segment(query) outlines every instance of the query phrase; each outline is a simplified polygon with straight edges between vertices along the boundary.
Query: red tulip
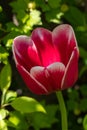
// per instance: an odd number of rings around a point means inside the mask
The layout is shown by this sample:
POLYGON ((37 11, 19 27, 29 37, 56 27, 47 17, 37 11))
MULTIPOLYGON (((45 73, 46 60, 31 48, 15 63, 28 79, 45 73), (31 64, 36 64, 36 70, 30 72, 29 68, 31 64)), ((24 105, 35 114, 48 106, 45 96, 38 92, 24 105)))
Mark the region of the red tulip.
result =
POLYGON ((78 66, 79 52, 75 36, 74 32, 71 26, 66 24, 62 24, 64 25, 60 25, 53 30, 52 32, 46 29, 42 28, 38 28, 33 31, 30 37, 22 35, 15 38, 14 40, 13 49, 13 53, 17 68, 23 79, 28 87, 33 92, 37 94, 48 94, 55 91, 60 90, 62 90, 70 87, 73 86, 76 81, 78 77, 78 66))

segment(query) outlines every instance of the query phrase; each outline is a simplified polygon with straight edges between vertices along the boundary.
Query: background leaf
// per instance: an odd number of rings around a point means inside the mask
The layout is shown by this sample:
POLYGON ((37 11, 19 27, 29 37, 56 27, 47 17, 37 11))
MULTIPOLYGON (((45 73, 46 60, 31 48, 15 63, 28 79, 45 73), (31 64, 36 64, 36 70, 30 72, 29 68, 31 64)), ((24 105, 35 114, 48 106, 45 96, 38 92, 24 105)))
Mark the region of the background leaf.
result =
POLYGON ((8 111, 5 109, 0 109, 0 121, 4 119, 6 119, 4 118, 8 115, 8 111))
POLYGON ((11 73, 11 67, 9 63, 5 65, 1 71, 0 76, 0 87, 2 91, 6 90, 4 91, 8 90, 11 84, 11 75, 12 71, 11 73))
POLYGON ((84 130, 87 130, 87 116, 86 114, 83 120, 83 124, 84 130))
POLYGON ((28 130, 28 126, 29 126, 27 122, 24 117, 24 115, 17 111, 12 111, 14 112, 11 112, 9 117, 7 121, 6 121, 8 126, 12 128, 12 130, 15 128, 17 130, 28 130))
POLYGON ((0 130, 8 130, 6 122, 4 120, 0 120, 0 130))
POLYGON ((30 118, 31 125, 33 126, 35 130, 40 130, 42 128, 50 128, 53 126, 51 125, 57 122, 58 124, 58 118, 55 117, 56 114, 58 109, 58 106, 53 104, 54 105, 50 104, 52 105, 48 105, 44 106, 46 110, 47 114, 42 113, 40 112, 38 113, 34 112, 36 113, 31 113, 28 115, 30 118))
POLYGON ((80 26, 85 24, 86 20, 83 13, 77 8, 73 6, 70 6, 67 12, 66 12, 64 16, 70 23, 71 24, 75 26, 80 26))
POLYGON ((53 8, 57 8, 59 5, 61 0, 48 0, 48 4, 53 8))

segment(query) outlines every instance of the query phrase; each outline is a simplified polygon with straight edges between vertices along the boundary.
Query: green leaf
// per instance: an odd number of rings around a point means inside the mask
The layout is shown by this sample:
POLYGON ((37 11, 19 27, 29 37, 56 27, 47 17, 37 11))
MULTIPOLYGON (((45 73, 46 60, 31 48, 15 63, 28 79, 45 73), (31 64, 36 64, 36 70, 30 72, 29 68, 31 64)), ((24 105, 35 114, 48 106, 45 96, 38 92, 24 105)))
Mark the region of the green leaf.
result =
POLYGON ((6 119, 4 118, 8 115, 8 111, 4 109, 0 109, 0 120, 6 119))
POLYGON ((50 8, 48 4, 47 5, 46 1, 42 0, 35 0, 35 2, 38 8, 39 6, 41 8, 43 12, 46 12, 50 10, 50 8))
POLYGON ((79 48, 80 52, 80 56, 85 59, 87 59, 87 52, 84 48, 80 47, 79 48))
POLYGON ((2 91, 7 91, 10 86, 11 82, 11 69, 10 64, 6 64, 2 69, 0 75, 0 87, 2 91))
POLYGON ((48 0, 48 4, 49 4, 51 8, 55 8, 59 7, 60 3, 61 0, 48 0))
POLYGON ((21 23, 25 23, 29 18, 29 14, 27 14, 24 10, 20 10, 18 13, 17 18, 23 22, 21 23))
POLYGON ((0 47, 0 62, 6 63, 7 61, 7 59, 9 55, 5 48, 1 46, 0 47))
POLYGON ((87 116, 86 114, 83 120, 83 126, 84 130, 87 130, 87 116))
POLYGON ((67 103, 68 110, 72 111, 73 110, 77 109, 78 107, 78 103, 76 101, 72 100, 68 100, 67 103))
POLYGON ((71 22, 69 23, 75 26, 80 26, 85 24, 86 22, 85 16, 84 15, 78 8, 71 6, 70 6, 68 11, 64 14, 65 19, 69 22, 71 22))
POLYGON ((82 84, 84 85, 80 86, 80 91, 84 98, 85 97, 87 96, 87 85, 86 84, 82 84))
POLYGON ((27 0, 27 4, 25 0, 16 0, 18 1, 14 1, 10 2, 10 6, 12 7, 13 11, 13 12, 17 13, 20 9, 25 10, 26 10, 28 1, 27 0), (21 4, 20 5, 20 3, 21 3, 21 4))
POLYGON ((82 98, 84 99, 80 99, 80 105, 79 106, 82 111, 85 112, 87 111, 87 98, 82 98))
POLYGON ((47 11, 45 15, 47 21, 50 22, 57 23, 61 23, 61 19, 60 21, 62 15, 64 14, 56 9, 53 10, 47 11))
POLYGON ((13 111, 15 112, 10 112, 10 116, 6 122, 8 126, 15 128, 18 130, 27 130, 28 128, 28 124, 25 119, 24 115, 17 111, 13 111))
POLYGON ((80 70, 79 74, 79 78, 81 78, 81 77, 87 70, 87 65, 84 65, 80 70))
POLYGON ((58 120, 55 116, 58 109, 58 106, 56 105, 48 105, 46 106, 45 107, 45 108, 47 112, 47 114, 41 113, 32 113, 29 115, 28 116, 29 120, 31 121, 33 126, 35 130, 40 130, 42 128, 51 128, 52 124, 53 124, 57 122, 58 122, 58 120))
POLYGON ((5 98, 5 103, 9 103, 13 101, 13 99, 14 101, 17 96, 17 93, 13 91, 7 91, 5 98))
POLYGON ((69 99, 72 100, 78 100, 79 99, 79 95, 78 91, 74 89, 70 89, 70 91, 68 93, 69 99))
POLYGON ((1 4, 0 6, 0 14, 3 10, 1 4))
POLYGON ((24 113, 38 112, 40 112, 46 113, 46 112, 44 108, 43 108, 41 104, 34 99, 29 97, 21 96, 23 97, 19 97, 14 100, 11 104, 12 107, 17 110, 24 113))
POLYGON ((30 13, 30 17, 28 21, 27 19, 27 24, 26 22, 27 26, 31 26, 31 27, 35 25, 41 25, 42 24, 40 15, 41 15, 40 11, 36 10, 32 10, 30 13))
POLYGON ((0 120, 0 130, 8 130, 6 122, 4 120, 0 120))

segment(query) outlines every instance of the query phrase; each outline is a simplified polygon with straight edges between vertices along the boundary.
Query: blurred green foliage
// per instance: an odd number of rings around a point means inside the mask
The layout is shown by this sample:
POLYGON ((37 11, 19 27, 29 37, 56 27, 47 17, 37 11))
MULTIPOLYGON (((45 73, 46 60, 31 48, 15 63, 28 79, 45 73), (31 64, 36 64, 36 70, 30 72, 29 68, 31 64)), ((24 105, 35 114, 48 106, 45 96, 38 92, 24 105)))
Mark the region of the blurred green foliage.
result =
MULTIPOLYGON (((45 114, 38 109, 39 113, 34 109, 34 113, 30 113, 26 114, 21 112, 20 109, 17 112, 16 106, 16 102, 20 102, 21 99, 16 96, 25 95, 29 95, 31 94, 27 92, 27 88, 23 86, 21 86, 21 79, 19 79, 18 74, 16 71, 12 54, 12 48, 13 39, 17 36, 22 34, 27 35, 29 36, 34 28, 38 27, 43 27, 47 28, 51 30, 56 26, 59 24, 66 23, 70 24, 74 28, 79 47, 80 51, 79 70, 79 78, 77 82, 74 86, 74 87, 64 91, 64 96, 68 112, 69 124, 69 129, 72 130, 87 130, 87 0, 0 0, 0 103, 1 101, 0 110, 0 130, 33 130, 31 129, 38 130, 43 129, 50 130, 55 129, 53 130, 60 129, 60 116, 58 107, 56 104, 55 97, 53 102, 51 104, 51 99, 54 97, 50 95, 50 102, 49 100, 50 105, 43 103, 44 108, 36 101, 36 105, 39 105, 48 112, 45 114)), ((37 95, 37 99, 39 98, 37 95)), ((29 103, 33 104, 32 102, 29 103)))

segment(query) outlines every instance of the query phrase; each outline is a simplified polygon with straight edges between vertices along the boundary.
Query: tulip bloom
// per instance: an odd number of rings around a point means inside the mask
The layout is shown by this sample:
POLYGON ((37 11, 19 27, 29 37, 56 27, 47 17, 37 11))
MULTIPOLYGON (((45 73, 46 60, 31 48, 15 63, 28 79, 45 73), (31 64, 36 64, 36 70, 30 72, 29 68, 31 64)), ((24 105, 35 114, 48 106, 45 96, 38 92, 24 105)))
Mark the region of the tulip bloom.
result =
POLYGON ((66 89, 74 85, 78 77, 78 66, 79 52, 78 48, 77 43, 74 32, 71 26, 66 24, 64 24, 56 27, 52 32, 46 29, 42 28, 36 28, 32 33, 30 37, 23 35, 19 36, 14 39, 13 48, 13 53, 16 65, 18 70, 29 89, 33 92, 37 94, 48 94, 55 91, 66 89))

